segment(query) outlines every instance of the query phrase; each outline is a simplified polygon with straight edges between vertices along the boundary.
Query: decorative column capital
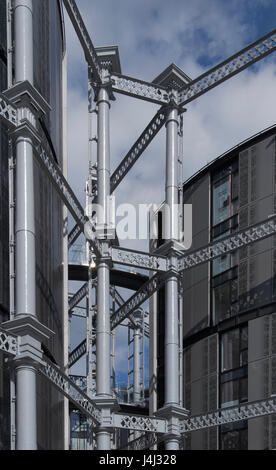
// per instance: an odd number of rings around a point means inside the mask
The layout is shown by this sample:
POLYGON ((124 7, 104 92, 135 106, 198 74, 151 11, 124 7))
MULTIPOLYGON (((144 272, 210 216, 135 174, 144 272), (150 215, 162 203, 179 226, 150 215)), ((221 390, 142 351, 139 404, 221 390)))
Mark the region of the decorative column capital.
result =
POLYGON ((1 326, 8 332, 18 336, 18 353, 12 360, 12 364, 16 367, 22 363, 22 365, 28 364, 34 367, 44 363, 43 358, 43 352, 41 347, 41 343, 49 339, 50 339, 55 333, 41 323, 32 315, 20 315, 14 319, 3 323, 1 326))
POLYGON ((17 126, 11 134, 15 137, 23 137, 40 142, 40 138, 37 129, 37 120, 43 115, 47 114, 51 109, 50 105, 45 100, 29 81, 22 81, 24 82, 19 82, 2 93, 16 106, 17 112, 17 126))
POLYGON ((158 417, 167 419, 167 425, 166 440, 173 439, 177 438, 177 440, 181 438, 180 426, 180 422, 187 419, 189 415, 189 411, 178 405, 172 404, 168 404, 161 408, 154 414, 158 417))

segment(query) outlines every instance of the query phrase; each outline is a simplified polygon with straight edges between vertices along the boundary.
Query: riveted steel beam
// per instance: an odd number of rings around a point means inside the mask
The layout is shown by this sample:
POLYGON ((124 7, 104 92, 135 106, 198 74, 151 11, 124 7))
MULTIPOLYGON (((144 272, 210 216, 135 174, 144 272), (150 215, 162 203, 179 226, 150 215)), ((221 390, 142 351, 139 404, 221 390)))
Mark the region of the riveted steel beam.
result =
POLYGON ((180 106, 184 106, 210 90, 244 70, 255 63, 259 61, 276 50, 276 28, 268 34, 248 46, 192 81, 178 93, 178 103, 180 106))
POLYGON ((178 264, 178 270, 180 272, 198 265, 204 263, 231 252, 237 249, 248 245, 257 241, 262 240, 276 233, 276 218, 273 217, 265 221, 254 225, 233 235, 225 237, 216 242, 214 242, 199 250, 197 250, 180 258, 178 264))
POLYGON ((101 75, 101 69, 96 52, 91 39, 78 8, 76 4, 75 0, 63 0, 65 7, 78 37, 83 49, 85 57, 89 65, 92 69, 93 75, 93 81, 98 84, 102 84, 101 75))
POLYGON ((126 76, 121 74, 115 73, 111 74, 112 90, 116 92, 140 99, 152 102, 160 105, 169 103, 170 99, 168 91, 165 87, 159 86, 149 82, 144 81, 131 77, 126 76))

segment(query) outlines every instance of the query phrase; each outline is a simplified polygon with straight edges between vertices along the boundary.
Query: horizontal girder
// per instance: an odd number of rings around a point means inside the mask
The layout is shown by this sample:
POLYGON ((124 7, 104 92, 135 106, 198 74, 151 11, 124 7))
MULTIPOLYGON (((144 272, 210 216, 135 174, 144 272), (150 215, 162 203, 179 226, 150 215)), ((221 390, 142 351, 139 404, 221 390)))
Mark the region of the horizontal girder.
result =
POLYGON ((264 239, 276 233, 276 218, 272 217, 266 221, 256 224, 233 235, 225 237, 216 242, 214 242, 199 250, 197 250, 179 259, 178 267, 179 273, 185 270, 214 259, 222 255, 224 255, 242 247, 246 246, 250 244, 264 239))
POLYGON ((164 272, 167 271, 167 258, 160 255, 156 255, 118 247, 111 247, 111 256, 114 263, 148 270, 164 272))
POLYGON ((119 74, 111 73, 112 91, 127 95, 132 97, 137 98, 161 105, 170 103, 170 99, 168 91, 165 87, 159 86, 149 82, 119 74))
POLYGON ((193 416, 186 420, 181 422, 180 431, 182 434, 212 427, 251 419, 276 413, 276 398, 268 398, 270 399, 257 401, 251 403, 247 403, 234 407, 217 410, 203 415, 193 416))

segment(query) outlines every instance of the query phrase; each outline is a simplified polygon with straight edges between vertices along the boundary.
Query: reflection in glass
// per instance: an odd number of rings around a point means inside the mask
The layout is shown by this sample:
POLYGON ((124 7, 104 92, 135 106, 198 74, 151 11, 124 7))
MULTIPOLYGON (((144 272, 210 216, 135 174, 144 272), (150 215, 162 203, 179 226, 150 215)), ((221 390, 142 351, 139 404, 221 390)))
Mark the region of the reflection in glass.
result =
POLYGON ((223 180, 215 184, 213 188, 213 225, 216 225, 220 223, 224 220, 230 217, 230 179, 228 178, 225 180, 223 180))

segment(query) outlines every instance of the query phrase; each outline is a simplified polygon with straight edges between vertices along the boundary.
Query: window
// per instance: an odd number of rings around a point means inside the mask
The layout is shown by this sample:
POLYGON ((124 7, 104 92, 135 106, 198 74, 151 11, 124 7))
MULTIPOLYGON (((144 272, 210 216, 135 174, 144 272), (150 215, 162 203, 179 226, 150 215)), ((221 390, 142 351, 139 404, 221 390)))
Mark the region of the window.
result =
POLYGON ((214 184, 213 189, 213 225, 217 225, 230 217, 230 180, 228 176, 227 178, 214 184))
MULTIPOLYGON (((238 197, 239 191, 239 183, 238 160, 235 160, 231 165, 215 173, 212 178, 213 182, 212 190, 213 208, 212 220, 213 218, 212 235, 212 241, 219 240, 233 233, 238 227, 238 209, 239 201, 238 197)), ((238 264, 238 251, 233 253, 224 255, 217 258, 212 262, 212 316, 214 324, 220 322, 237 314, 238 310, 237 273, 236 268, 238 264)))
MULTIPOLYGON (((237 405, 248 401, 248 371, 247 367, 248 361, 248 327, 244 326, 227 332, 221 335, 220 346, 220 372, 220 404, 221 408, 225 408, 237 405)), ((248 443, 248 439, 247 420, 239 423, 232 423, 221 426, 220 433, 220 446, 222 450, 247 449, 248 443)))
POLYGON ((239 329, 232 330, 226 333, 221 336, 221 373, 242 367, 247 365, 248 338, 248 330, 247 326, 239 329))
POLYGON ((218 323, 224 320, 233 316, 237 313, 238 287, 237 280, 237 266, 226 271, 221 273, 212 279, 213 295, 212 302, 213 322, 218 323))
POLYGON ((224 431, 226 432, 221 431, 221 450, 247 450, 248 448, 248 434, 247 423, 246 421, 243 428, 242 428, 236 424, 237 425, 232 425, 232 430, 224 431))

